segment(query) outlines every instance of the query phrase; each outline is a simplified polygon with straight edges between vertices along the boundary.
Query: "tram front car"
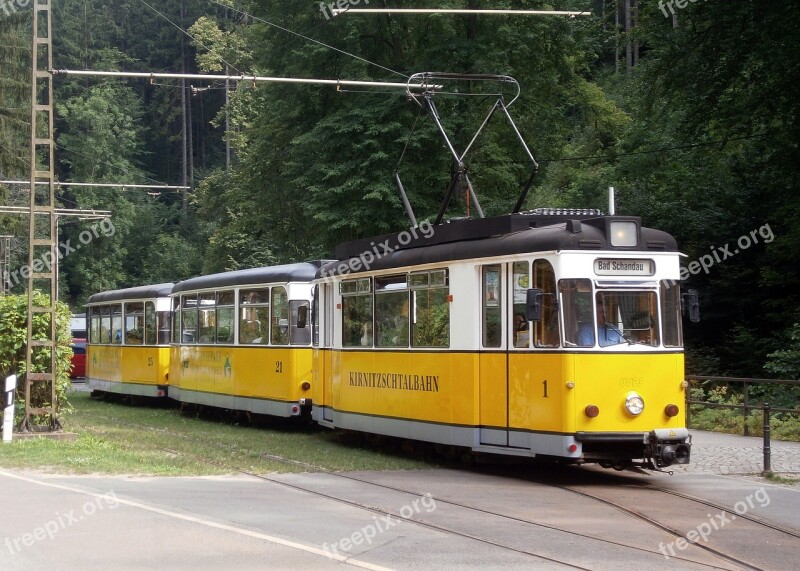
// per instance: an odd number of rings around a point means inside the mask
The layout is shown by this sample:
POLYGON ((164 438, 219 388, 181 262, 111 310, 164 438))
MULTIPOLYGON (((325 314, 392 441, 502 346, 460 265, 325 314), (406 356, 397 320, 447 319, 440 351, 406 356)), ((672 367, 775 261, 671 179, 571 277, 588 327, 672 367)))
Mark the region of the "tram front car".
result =
POLYGON ((692 321, 700 320, 696 292, 680 293, 681 272, 676 241, 668 233, 643 227, 638 217, 604 216, 567 222, 563 229, 572 235, 577 248, 558 252, 551 259, 554 275, 549 292, 546 286, 527 290, 524 311, 535 332, 558 328, 561 332, 561 381, 564 392, 565 427, 572 425, 575 443, 569 446, 569 456, 579 456, 580 460, 622 469, 643 458, 643 467, 656 469, 690 462, 691 438, 686 427, 684 363, 682 321, 685 307, 692 321))
POLYGON ((697 314, 696 297, 682 298, 679 283, 681 272, 676 240, 665 232, 642 227, 639 217, 603 216, 599 211, 547 209, 478 220, 456 220, 431 228, 430 235, 414 240, 391 240, 390 236, 343 245, 335 262, 321 269, 315 306, 324 340, 317 345, 314 418, 323 425, 469 448, 475 453, 554 458, 567 463, 595 463, 621 469, 635 464, 653 469, 689 462, 691 440, 685 425, 685 391, 682 325, 683 304, 697 314), (365 266, 357 254, 378 243, 387 244, 386 253, 365 266), (403 334, 384 335, 389 323, 403 334), (418 386, 405 379, 433 379, 418 386))

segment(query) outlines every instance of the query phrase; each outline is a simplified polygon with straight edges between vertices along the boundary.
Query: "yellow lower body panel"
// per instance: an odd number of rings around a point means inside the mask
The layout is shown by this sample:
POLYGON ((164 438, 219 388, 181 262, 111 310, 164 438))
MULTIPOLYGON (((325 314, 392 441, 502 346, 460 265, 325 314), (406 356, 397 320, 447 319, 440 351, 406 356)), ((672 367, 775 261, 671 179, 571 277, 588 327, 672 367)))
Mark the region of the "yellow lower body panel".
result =
POLYGON ((641 458, 648 435, 657 430, 685 439, 683 404, 683 355, 678 353, 593 353, 413 352, 316 350, 314 359, 318 366, 314 405, 324 410, 324 418, 334 426, 461 445, 514 448, 535 453, 581 458, 582 434, 591 433, 591 450, 612 451, 619 434, 633 458, 641 458), (625 400, 634 391, 645 400, 645 410, 636 417, 625 410, 625 400), (664 409, 671 403, 682 409, 677 417, 668 417, 664 409), (597 406, 601 414, 591 419, 585 412, 588 405, 597 406))
POLYGON ((96 390, 126 394, 149 396, 165 396, 164 387, 168 386, 168 379, 170 348, 163 346, 118 346, 90 345, 87 349, 86 373, 88 385, 96 390))
POLYGON ((290 409, 275 407, 274 403, 296 406, 302 398, 311 399, 312 363, 312 349, 308 348, 173 346, 171 350, 170 381, 175 398, 182 401, 283 416, 300 413, 290 409), (270 401, 273 405, 266 404, 259 405, 258 401, 270 401), (308 383, 308 388, 303 388, 304 383, 308 383))

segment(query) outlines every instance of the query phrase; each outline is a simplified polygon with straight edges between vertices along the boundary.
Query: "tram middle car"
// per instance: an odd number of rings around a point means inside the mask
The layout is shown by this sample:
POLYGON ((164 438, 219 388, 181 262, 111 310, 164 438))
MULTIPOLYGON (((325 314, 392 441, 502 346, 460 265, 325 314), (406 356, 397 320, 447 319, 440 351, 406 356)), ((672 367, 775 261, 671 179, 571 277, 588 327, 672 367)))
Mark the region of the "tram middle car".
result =
POLYGON ((170 397, 181 402, 282 417, 310 415, 312 366, 310 308, 313 279, 322 262, 316 262, 250 269, 198 277, 178 283, 172 290, 173 332, 170 371, 170 397))
POLYGON ((434 227, 424 236, 388 236, 345 244, 336 251, 338 260, 321 267, 315 283, 313 418, 322 425, 468 448, 477 453, 550 457, 573 463, 594 463, 621 468, 636 464, 652 468, 689 463, 691 440, 685 424, 685 393, 679 256, 675 239, 665 232, 641 227, 639 217, 604 216, 597 211, 536 211, 494 218, 458 221, 434 227))

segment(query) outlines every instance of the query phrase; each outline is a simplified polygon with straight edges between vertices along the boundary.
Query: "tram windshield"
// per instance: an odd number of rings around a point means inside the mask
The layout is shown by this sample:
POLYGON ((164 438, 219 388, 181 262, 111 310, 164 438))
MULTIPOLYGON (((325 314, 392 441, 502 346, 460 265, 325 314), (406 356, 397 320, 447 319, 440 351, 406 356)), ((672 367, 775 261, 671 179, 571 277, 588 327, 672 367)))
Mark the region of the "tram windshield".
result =
POLYGON ((649 345, 655 347, 659 345, 658 308, 656 292, 625 292, 597 292, 596 297, 596 311, 598 344, 602 347, 624 343, 649 345))
POLYGON ((655 347, 659 346, 658 298, 654 291, 600 291, 593 295, 592 283, 585 279, 560 280, 559 287, 564 323, 564 339, 566 347, 602 347, 644 345, 655 347))

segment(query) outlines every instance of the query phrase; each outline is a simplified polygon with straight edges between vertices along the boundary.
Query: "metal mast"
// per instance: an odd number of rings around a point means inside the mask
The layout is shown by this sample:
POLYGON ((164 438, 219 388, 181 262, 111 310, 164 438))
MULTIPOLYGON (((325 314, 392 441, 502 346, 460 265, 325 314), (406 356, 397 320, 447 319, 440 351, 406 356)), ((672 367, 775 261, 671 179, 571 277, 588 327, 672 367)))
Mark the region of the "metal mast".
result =
POLYGON ((57 333, 56 314, 57 292, 57 220, 54 177, 54 137, 53 80, 49 71, 52 67, 52 19, 51 0, 34 0, 33 5, 32 80, 31 91, 31 139, 29 237, 27 331, 25 383, 25 412, 20 424, 20 432, 34 431, 34 418, 41 416, 48 417, 50 431, 60 429, 56 388, 56 347, 57 333), (49 402, 34 407, 32 401, 33 387, 44 385, 45 389, 36 394, 49 394, 49 402), (46 337, 34 339, 34 318, 48 324, 46 337), (44 305, 38 305, 34 295, 37 288, 45 294, 44 305), (47 189, 40 192, 35 189, 43 181, 47 189), (31 373, 35 361, 39 370, 31 373), (49 258, 49 264, 41 263, 49 258))

